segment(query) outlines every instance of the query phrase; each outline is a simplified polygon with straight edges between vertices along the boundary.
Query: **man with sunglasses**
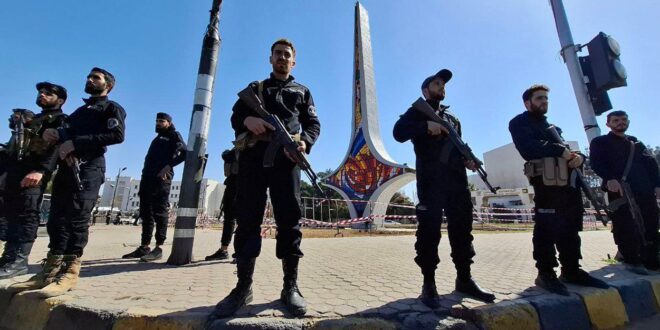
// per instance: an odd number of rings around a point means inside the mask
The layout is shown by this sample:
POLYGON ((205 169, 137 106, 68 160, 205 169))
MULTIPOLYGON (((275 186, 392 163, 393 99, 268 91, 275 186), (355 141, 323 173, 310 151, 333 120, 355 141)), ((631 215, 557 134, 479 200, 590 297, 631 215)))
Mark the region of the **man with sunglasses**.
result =
MULTIPOLYGON (((33 116, 29 115, 30 111, 16 108, 10 119, 10 126, 14 127, 22 122, 23 128, 21 145, 10 142, 9 151, 6 164, 6 179, 3 191, 4 202, 3 211, 8 223, 7 234, 7 243, 0 260, 0 279, 5 279, 28 273, 28 258, 37 235, 37 231, 40 220, 40 207, 45 188, 56 165, 57 156, 55 143, 46 142, 41 136, 47 128, 57 129, 63 126, 65 116, 61 109, 67 98, 67 92, 64 87, 47 82, 41 82, 36 85, 37 93, 36 104, 42 108, 41 112, 33 116)), ((11 140, 17 142, 18 136, 14 135, 11 140)))
POLYGON ((134 251, 123 256, 124 259, 137 258, 144 262, 156 261, 162 258, 162 246, 166 238, 169 206, 168 202, 171 184, 174 173, 173 168, 185 160, 186 146, 182 137, 172 122, 172 118, 168 113, 158 112, 156 118, 155 130, 157 135, 152 142, 146 155, 140 183, 139 195, 140 199, 140 218, 142 218, 142 228, 141 245, 134 251), (156 227, 156 246, 153 250, 149 248, 153 234, 154 222, 156 227))
POLYGON ((48 257, 40 272, 27 281, 12 285, 9 290, 16 291, 42 289, 37 294, 45 298, 63 295, 76 285, 79 277, 83 250, 88 243, 90 217, 96 202, 99 190, 104 181, 106 167, 104 154, 107 150, 107 146, 124 142, 124 123, 126 114, 123 108, 117 103, 108 99, 108 93, 115 87, 115 78, 109 71, 96 67, 91 70, 86 79, 85 92, 90 94, 90 98, 84 100, 85 104, 74 111, 67 119, 63 128, 45 130, 43 136, 46 141, 59 144, 58 155, 60 160, 58 170, 53 180, 51 210, 47 228, 50 239, 48 257), (77 184, 76 173, 79 177, 81 185, 77 184))

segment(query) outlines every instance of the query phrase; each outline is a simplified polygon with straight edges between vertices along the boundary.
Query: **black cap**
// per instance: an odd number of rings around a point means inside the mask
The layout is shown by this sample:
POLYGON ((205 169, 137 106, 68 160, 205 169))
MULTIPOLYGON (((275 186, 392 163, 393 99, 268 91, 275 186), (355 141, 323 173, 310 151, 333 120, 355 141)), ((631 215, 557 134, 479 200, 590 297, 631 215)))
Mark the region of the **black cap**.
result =
POLYGON ((36 88, 38 92, 39 91, 43 89, 45 89, 53 93, 63 100, 66 101, 67 97, 67 89, 62 86, 50 83, 51 82, 41 82, 36 84, 36 88))
POLYGON ((110 80, 110 81, 114 86, 115 80, 115 78, 113 74, 106 70, 98 67, 95 67, 90 70, 93 72, 99 72, 103 73, 106 77, 106 80, 110 80), (110 79, 107 79, 108 78, 110 79))
POLYGON ((428 88, 428 86, 434 79, 439 78, 443 80, 446 84, 452 77, 452 73, 450 70, 446 69, 442 69, 435 74, 425 79, 422 84, 421 87, 422 90, 426 88, 428 88))
POLYGON ((172 118, 169 114, 162 112, 158 112, 156 118, 158 119, 162 119, 166 120, 170 122, 172 122, 172 118))

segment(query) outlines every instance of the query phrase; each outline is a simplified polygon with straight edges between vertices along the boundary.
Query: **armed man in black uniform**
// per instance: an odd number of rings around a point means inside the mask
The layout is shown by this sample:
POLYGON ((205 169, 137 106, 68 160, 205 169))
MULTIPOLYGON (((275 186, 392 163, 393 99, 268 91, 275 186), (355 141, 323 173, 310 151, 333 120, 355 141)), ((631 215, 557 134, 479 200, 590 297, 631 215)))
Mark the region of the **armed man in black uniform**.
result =
POLYGON ((169 197, 171 184, 174 173, 173 168, 185 160, 186 146, 180 134, 176 129, 172 121, 172 117, 168 113, 158 112, 156 118, 156 131, 157 135, 152 142, 146 155, 141 177, 139 193, 140 199, 140 216, 142 220, 142 227, 141 246, 134 251, 121 258, 140 258, 144 263, 162 259, 162 251, 161 247, 166 239, 169 210, 169 197), (156 226, 156 246, 152 251, 149 246, 153 235, 154 221, 156 226))
MULTIPOLYGON (((248 146, 240 152, 237 182, 238 189, 237 202, 237 228, 234 245, 237 261, 237 271, 238 283, 231 293, 216 305, 213 317, 223 318, 233 314, 252 300, 252 277, 256 259, 260 253, 261 245, 260 226, 262 224, 268 189, 274 210, 274 215, 278 230, 277 232, 276 257, 281 259, 284 273, 284 287, 281 293, 281 300, 293 315, 300 316, 306 314, 306 304, 297 286, 297 278, 299 258, 303 256, 300 246, 302 235, 299 222, 302 216, 300 204, 300 169, 282 148, 277 151, 273 167, 264 168, 264 156, 270 140, 269 131, 276 129, 263 119, 243 101, 239 100, 234 105, 231 120, 237 138, 248 136, 248 146)), ((250 83, 250 87, 262 99, 266 110, 278 116, 291 135, 295 135, 300 144, 299 151, 308 153, 320 134, 320 124, 309 89, 295 81, 290 74, 295 64, 295 49, 292 43, 285 39, 279 39, 271 47, 270 61, 273 71, 267 80, 250 83)))
POLYGON ((222 260, 229 258, 228 247, 233 236, 236 222, 236 211, 237 179, 238 169, 237 152, 233 149, 231 150, 225 150, 222 154, 222 158, 224 162, 224 173, 226 178, 224 182, 225 188, 221 204, 220 215, 224 217, 220 248, 214 253, 205 257, 205 261, 222 260))
POLYGON ((18 125, 21 132, 15 132, 10 143, 9 154, 6 171, 6 184, 4 196, 5 206, 5 215, 8 222, 7 237, 7 244, 2 257, 6 263, 0 269, 0 280, 28 273, 28 258, 37 235, 40 218, 40 206, 44 191, 57 164, 56 144, 45 141, 42 137, 46 129, 58 129, 63 127, 65 116, 60 109, 67 99, 67 92, 64 87, 47 82, 42 82, 35 85, 38 92, 36 103, 43 110, 36 115, 30 115, 18 112, 14 113, 14 126, 18 125), (22 120, 22 126, 17 122, 22 120))
MULTIPOLYGON (((466 168, 473 170, 476 165, 471 161, 466 161, 447 136, 447 130, 438 123, 432 121, 419 111, 412 107, 395 123, 393 131, 394 137, 400 143, 412 140, 416 156, 417 186, 419 203, 416 207, 416 214, 418 222, 417 239, 415 246, 417 254, 415 261, 421 269, 424 279, 420 298, 423 303, 431 308, 438 308, 440 304, 435 282, 435 271, 439 263, 438 248, 441 236, 440 230, 444 211, 446 212, 451 254, 457 273, 455 284, 455 290, 491 303, 495 299, 494 295, 479 287, 471 276, 471 265, 475 252, 472 245, 473 238, 472 234, 473 208, 467 179, 466 168)), ((450 123, 461 135, 461 127, 458 118, 448 111, 448 107, 440 103, 445 97, 445 85, 452 77, 452 71, 444 69, 422 81, 421 89, 426 102, 435 110, 438 115, 450 123)))
POLYGON ((644 144, 635 137, 625 134, 629 126, 628 115, 623 111, 612 111, 607 116, 607 125, 610 129, 610 133, 593 139, 590 145, 590 155, 591 165, 595 172, 603 179, 603 183, 608 192, 609 206, 620 205, 612 214, 614 239, 624 259, 627 269, 638 274, 649 275, 648 269, 659 270, 658 249, 659 240, 658 233, 659 210, 656 199, 660 197, 660 176, 657 162, 651 150, 647 149, 644 144), (635 220, 632 216, 628 202, 623 197, 622 181, 628 183, 634 201, 638 208, 641 219, 635 220))
POLYGON ((103 69, 94 67, 87 77, 85 92, 90 94, 90 98, 84 100, 85 104, 77 109, 67 118, 65 127, 59 130, 47 129, 42 136, 47 141, 60 143, 58 151, 60 160, 59 169, 53 180, 53 186, 50 215, 47 227, 50 240, 48 256, 41 272, 27 281, 12 285, 9 289, 14 291, 41 289, 38 294, 43 297, 51 297, 64 294, 76 285, 79 277, 83 250, 88 241, 89 225, 92 210, 95 205, 100 187, 104 181, 106 165, 104 156, 107 146, 124 142, 124 122, 126 114, 123 108, 117 103, 108 99, 108 94, 115 85, 115 78, 111 73, 103 69))
POLYGON ((525 173, 534 189, 535 214, 533 238, 533 254, 538 272, 538 276, 535 281, 537 285, 551 292, 563 295, 569 295, 566 287, 557 277, 553 267, 559 266, 555 255, 557 249, 561 266, 561 280, 572 284, 602 288, 609 287, 606 283, 591 276, 580 268, 579 260, 581 256, 580 248, 581 244, 578 232, 582 230, 584 208, 580 189, 570 184, 574 169, 579 169, 584 161, 584 156, 555 141, 550 130, 550 126, 545 115, 548 110, 548 98, 549 88, 544 85, 533 85, 524 92, 522 97, 527 110, 513 118, 509 124, 509 130, 518 151, 525 160, 525 173))

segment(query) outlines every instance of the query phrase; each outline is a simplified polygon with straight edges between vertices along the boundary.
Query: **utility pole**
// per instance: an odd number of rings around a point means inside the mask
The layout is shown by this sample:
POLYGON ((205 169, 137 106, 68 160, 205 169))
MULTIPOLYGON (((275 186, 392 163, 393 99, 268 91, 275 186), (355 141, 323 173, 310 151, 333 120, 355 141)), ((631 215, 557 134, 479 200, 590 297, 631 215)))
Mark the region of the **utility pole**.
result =
POLYGON ((222 0, 214 0, 210 12, 210 20, 204 38, 199 67, 187 147, 186 157, 182 179, 180 195, 174 234, 172 251, 166 263, 172 265, 183 265, 191 262, 201 183, 203 176, 207 158, 206 150, 216 69, 220 44, 219 31, 219 14, 222 0))
POLYGON ((116 194, 117 191, 119 178, 122 171, 126 170, 126 167, 122 168, 120 168, 117 175, 113 191, 113 195, 111 201, 111 207, 109 212, 106 217, 106 225, 109 225, 111 217, 115 202, 116 194))
POLYGON ((563 4, 562 0, 550 0, 550 1, 561 46, 561 53, 568 69, 574 91, 577 101, 585 131, 589 142, 594 138, 601 135, 601 132, 597 122, 594 110, 589 96, 587 87, 584 80, 584 76, 581 68, 577 53, 579 50, 579 46, 574 44, 573 38, 563 4))

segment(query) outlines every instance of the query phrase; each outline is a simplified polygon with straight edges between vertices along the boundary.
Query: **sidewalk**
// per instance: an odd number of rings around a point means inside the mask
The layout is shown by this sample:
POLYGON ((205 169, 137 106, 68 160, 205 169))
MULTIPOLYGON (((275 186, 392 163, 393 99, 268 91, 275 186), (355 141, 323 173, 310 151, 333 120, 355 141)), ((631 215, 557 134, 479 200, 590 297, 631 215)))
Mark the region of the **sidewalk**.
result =
MULTIPOLYGON (((448 240, 444 234, 440 246, 441 264, 436 276, 439 290, 443 300, 441 309, 433 311, 421 304, 416 298, 420 292, 422 277, 414 261, 414 236, 372 237, 320 239, 304 239, 302 246, 305 255, 300 264, 299 286, 308 303, 308 313, 304 319, 290 319, 279 302, 282 278, 281 264, 275 257, 275 239, 266 239, 256 267, 253 290, 255 299, 248 307, 241 310, 235 319, 219 323, 215 326, 257 324, 261 328, 279 324, 280 328, 333 328, 339 326, 342 318, 351 318, 349 322, 366 322, 365 327, 386 328, 393 327, 416 328, 434 327, 440 325, 469 329, 472 324, 456 317, 478 320, 481 303, 453 292, 455 273, 449 254, 448 240)), ((179 267, 164 265, 172 245, 164 245, 164 259, 155 263, 139 263, 134 260, 122 260, 120 256, 137 248, 141 227, 97 225, 90 228, 90 242, 83 257, 83 268, 78 286, 66 296, 43 302, 26 293, 12 297, 0 289, 0 328, 115 328, 202 328, 206 317, 216 303, 235 286, 235 266, 226 261, 217 262, 197 262, 179 267)), ((531 233, 491 233, 475 235, 475 261, 473 275, 480 285, 494 291, 499 301, 523 298, 534 300, 539 295, 553 297, 533 284, 536 272, 532 258, 531 233)), ((620 265, 609 265, 603 260, 617 251, 608 230, 582 232, 583 268, 612 283, 631 281, 638 277, 623 270, 620 265)), ((201 260, 219 247, 220 231, 206 229, 195 232, 194 259, 201 260)), ((31 259, 30 274, 40 269, 37 262, 46 255, 47 237, 40 237, 36 242, 31 259)), ((656 296, 660 296, 660 276, 646 276, 657 281, 656 296)), ((10 280, 0 281, 0 288, 8 284, 10 280)), ((30 275, 24 275, 16 280, 26 280, 30 275)), ((168 240, 173 236, 170 229, 168 240)))

